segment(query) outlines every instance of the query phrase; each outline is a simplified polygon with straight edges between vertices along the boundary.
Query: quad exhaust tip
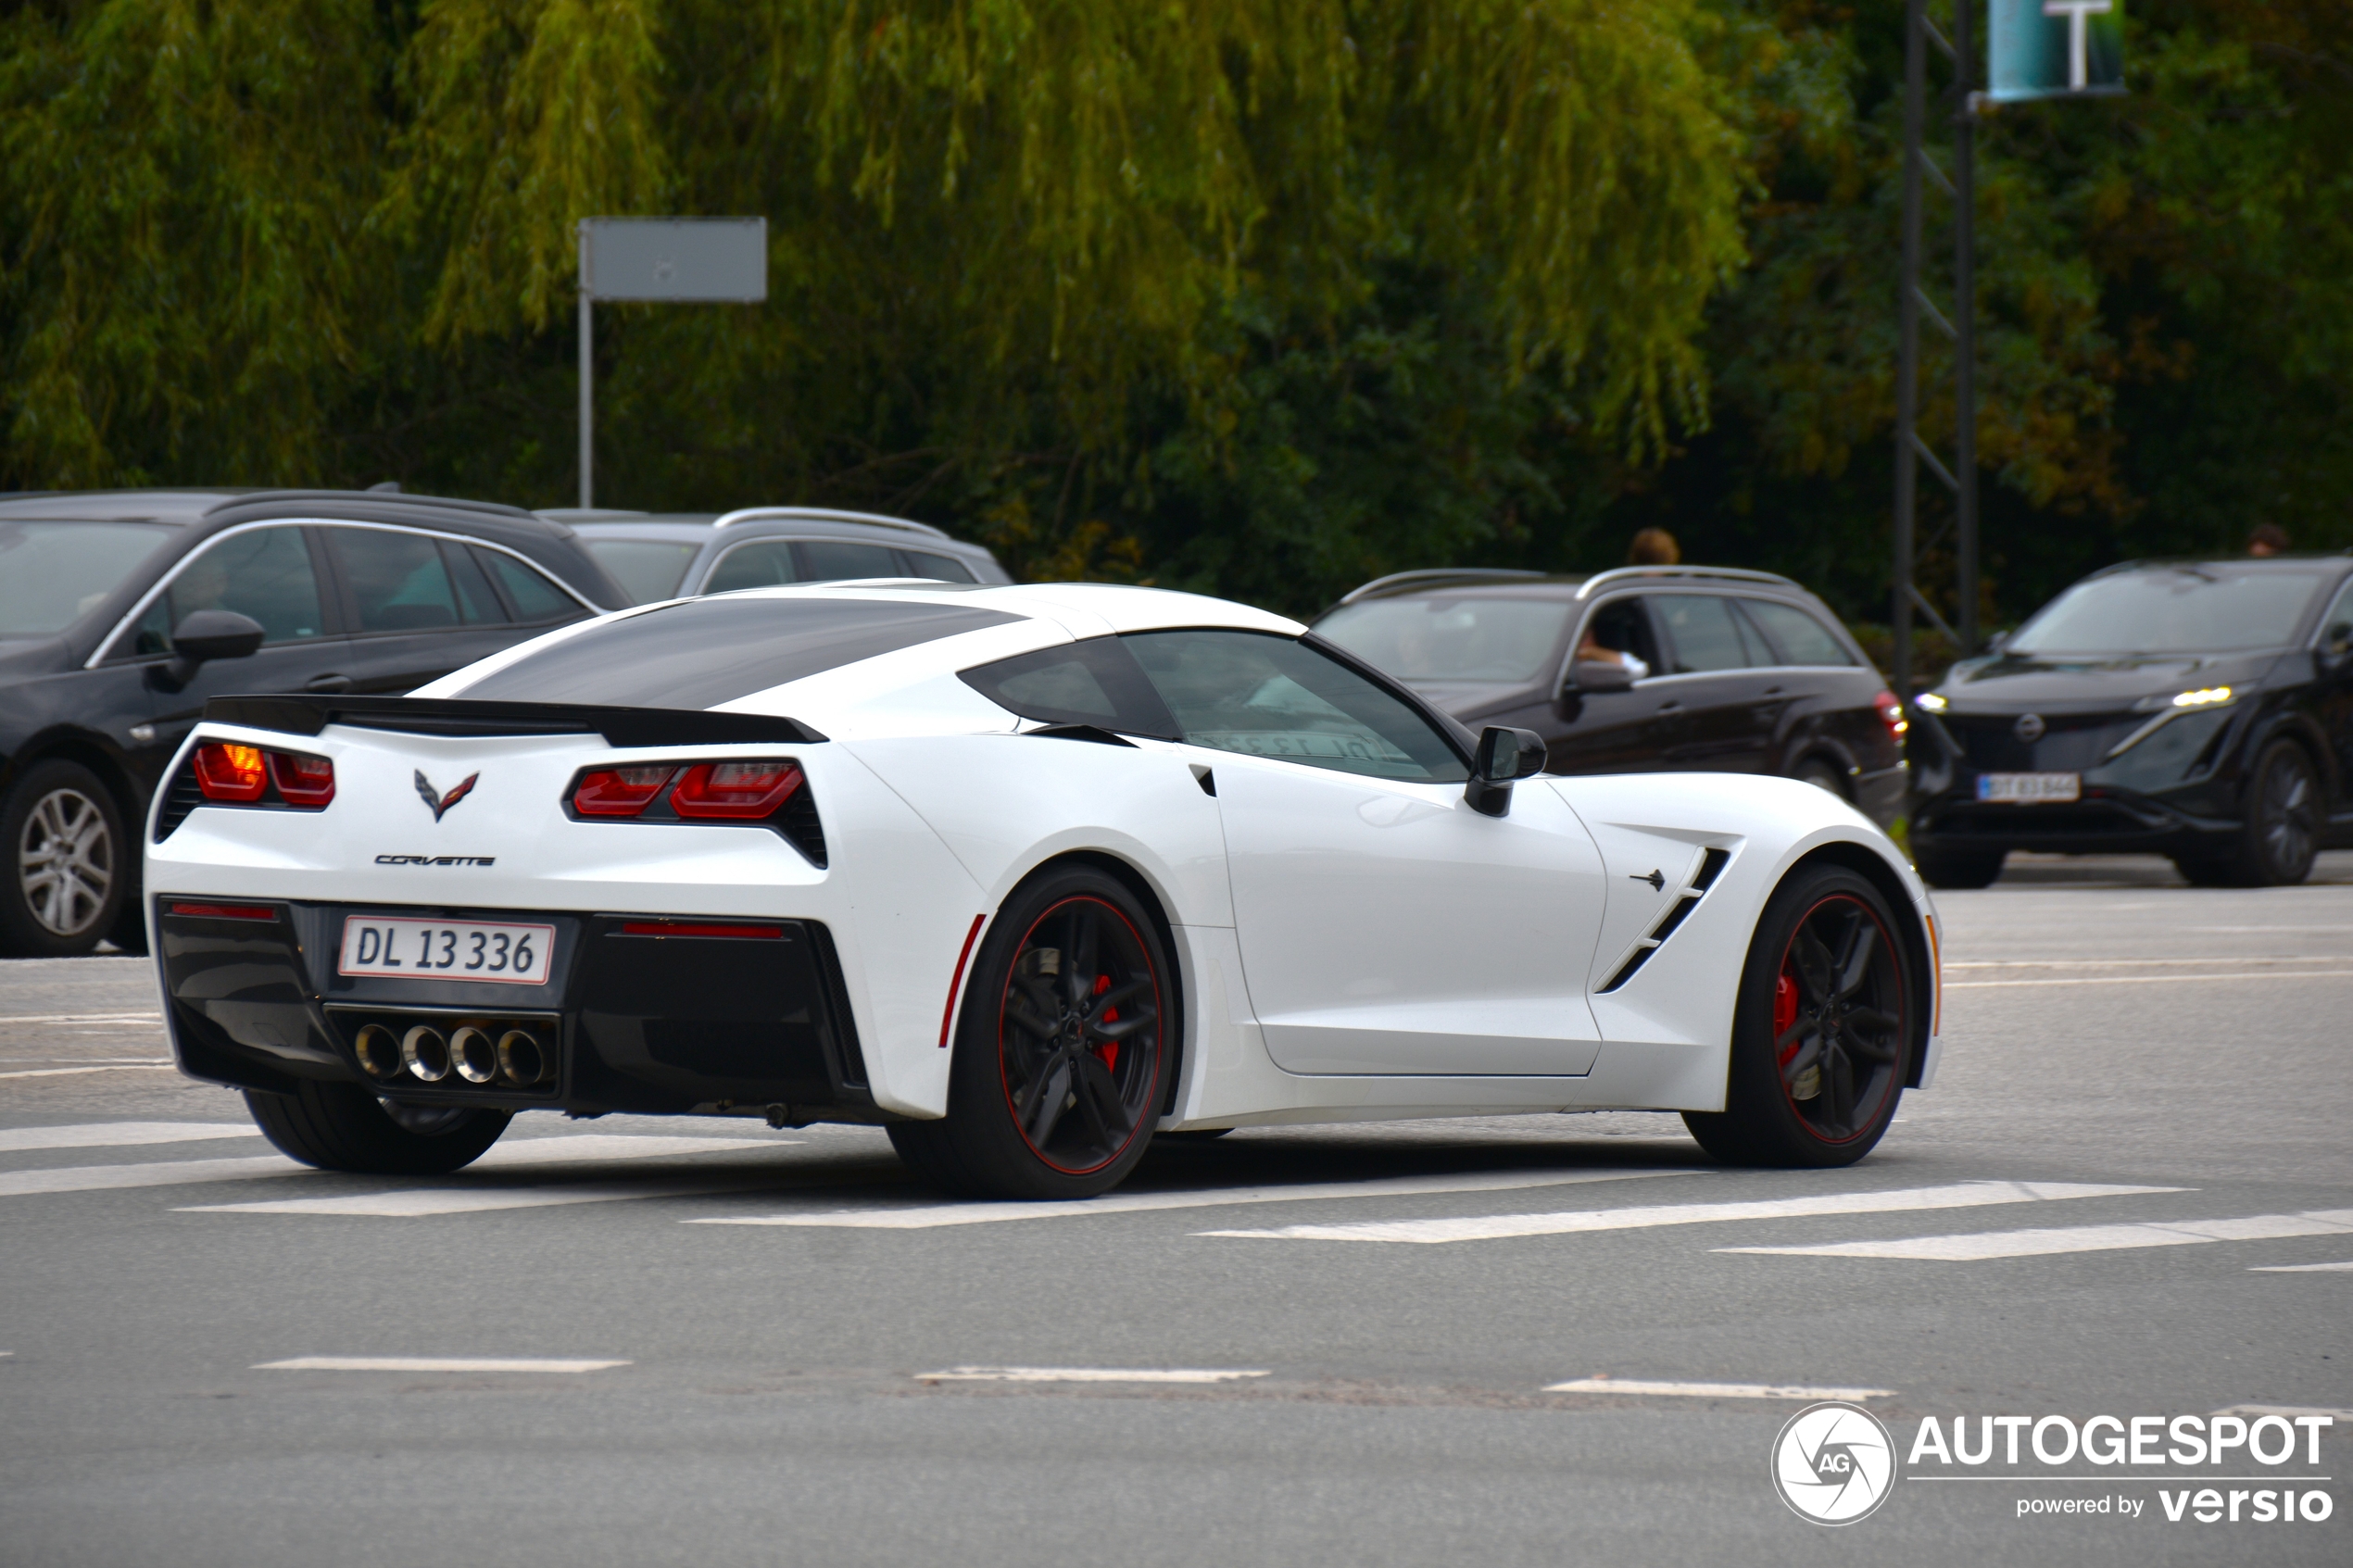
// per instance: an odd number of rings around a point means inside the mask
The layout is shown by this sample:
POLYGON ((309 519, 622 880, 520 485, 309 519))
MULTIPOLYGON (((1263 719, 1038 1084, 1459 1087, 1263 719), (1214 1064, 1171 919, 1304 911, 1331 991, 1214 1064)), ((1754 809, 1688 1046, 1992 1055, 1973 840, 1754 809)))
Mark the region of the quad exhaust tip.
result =
POLYGON ((360 1027, 354 1040, 354 1055, 366 1076, 382 1084, 404 1077, 426 1084, 440 1084, 454 1074, 467 1084, 486 1086, 500 1083, 517 1089, 537 1089, 553 1083, 557 1075, 557 1057, 532 1030, 513 1026, 501 1031, 495 1021, 487 1024, 461 1023, 447 1035, 429 1024, 418 1024, 399 1033, 396 1025, 372 1022, 360 1027))

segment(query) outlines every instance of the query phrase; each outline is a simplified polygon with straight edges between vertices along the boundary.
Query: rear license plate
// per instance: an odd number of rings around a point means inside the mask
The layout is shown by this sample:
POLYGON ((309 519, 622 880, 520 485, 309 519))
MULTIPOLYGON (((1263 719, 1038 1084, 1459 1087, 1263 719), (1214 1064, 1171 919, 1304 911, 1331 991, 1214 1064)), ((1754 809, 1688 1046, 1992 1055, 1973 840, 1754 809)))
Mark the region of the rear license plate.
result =
POLYGON ((2081 778, 2076 772, 1981 773, 1977 779, 1977 799, 1982 802, 2030 804, 2075 802, 2081 797, 2081 778))
POLYGON ((550 925, 476 922, 356 916, 346 918, 339 956, 339 974, 541 985, 549 979, 556 932, 550 925))

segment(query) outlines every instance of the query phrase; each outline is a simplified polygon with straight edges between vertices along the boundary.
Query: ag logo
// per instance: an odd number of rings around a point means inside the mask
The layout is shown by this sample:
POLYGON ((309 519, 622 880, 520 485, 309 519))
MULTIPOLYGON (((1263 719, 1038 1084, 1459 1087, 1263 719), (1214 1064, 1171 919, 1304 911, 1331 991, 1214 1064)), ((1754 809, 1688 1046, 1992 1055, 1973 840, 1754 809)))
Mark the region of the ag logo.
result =
POLYGON ((1786 1504, 1802 1518, 1829 1526, 1855 1523, 1876 1511, 1893 1489, 1896 1468, 1894 1443, 1886 1427, 1872 1414, 1852 1404, 1828 1402, 1807 1407, 1783 1425, 1771 1449, 1770 1468, 1776 1488, 1786 1504))

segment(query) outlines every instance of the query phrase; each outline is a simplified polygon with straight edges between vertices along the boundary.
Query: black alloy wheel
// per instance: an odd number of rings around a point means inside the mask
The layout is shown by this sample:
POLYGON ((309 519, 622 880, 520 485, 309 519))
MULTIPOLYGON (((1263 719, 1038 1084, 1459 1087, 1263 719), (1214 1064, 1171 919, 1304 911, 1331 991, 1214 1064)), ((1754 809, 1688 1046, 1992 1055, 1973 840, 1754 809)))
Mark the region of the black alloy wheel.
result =
POLYGON ((1829 761, 1819 758, 1809 758, 1800 764, 1792 776, 1798 781, 1811 784, 1842 800, 1849 799, 1844 771, 1829 761))
POLYGON ((25 957, 67 957, 90 953, 116 924, 129 881, 135 875, 136 849, 126 850, 125 832, 113 796, 94 773, 75 762, 54 759, 31 766, 0 807, 0 839, 8 856, 6 878, 0 881, 0 950, 25 957))
POLYGON ((1743 974, 1734 1026, 1726 1110, 1718 1113, 1685 1112, 1686 1124, 1709 1153, 1732 1163, 1820 1167, 1850 1164, 1874 1147, 1891 1122, 1906 1079, 1919 987, 1887 900, 1869 880, 1844 869, 1819 866, 1797 872, 1776 892, 1758 925, 1743 974))
POLYGON ((1016 892, 992 922, 965 992, 950 1072, 949 1112, 943 1121, 894 1123, 893 1144, 917 1173, 961 1193, 988 1197, 1056 1199, 1096 1196, 1126 1176, 1149 1144, 1166 1085, 1169 963, 1155 922, 1131 892, 1115 879, 1088 866, 1053 869, 1016 892))
POLYGON ((2322 824, 2321 790, 2311 761, 2300 746, 2285 739, 2273 741, 2261 751, 2250 774, 2242 844, 2236 859, 2247 885, 2278 885, 2302 883, 2309 875, 2315 859, 2322 824))

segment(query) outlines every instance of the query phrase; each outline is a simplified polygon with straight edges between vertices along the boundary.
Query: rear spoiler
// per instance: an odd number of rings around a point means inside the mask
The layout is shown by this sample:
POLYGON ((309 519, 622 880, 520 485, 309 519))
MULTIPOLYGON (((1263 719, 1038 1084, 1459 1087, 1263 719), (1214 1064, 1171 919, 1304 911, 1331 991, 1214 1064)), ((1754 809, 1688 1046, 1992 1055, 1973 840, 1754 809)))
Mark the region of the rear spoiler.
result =
POLYGON ((327 695, 242 695, 211 697, 205 705, 204 721, 314 737, 331 724, 426 735, 464 737, 598 734, 614 747, 630 748, 684 746, 824 743, 828 737, 790 718, 720 711, 524 702, 327 695))

